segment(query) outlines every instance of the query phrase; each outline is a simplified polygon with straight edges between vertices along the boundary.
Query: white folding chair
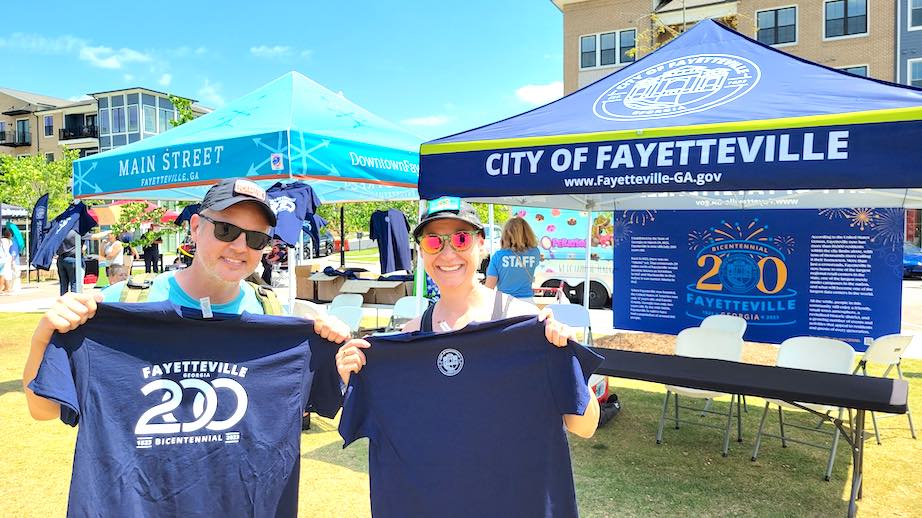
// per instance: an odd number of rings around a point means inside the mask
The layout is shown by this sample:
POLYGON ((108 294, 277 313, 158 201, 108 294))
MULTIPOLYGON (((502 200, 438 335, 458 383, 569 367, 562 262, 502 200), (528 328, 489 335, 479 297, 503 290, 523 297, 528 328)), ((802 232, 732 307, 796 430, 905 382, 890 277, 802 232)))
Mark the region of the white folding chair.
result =
POLYGON ((297 299, 295 299, 291 315, 312 320, 318 317, 325 316, 327 313, 325 306, 308 301, 297 299))
MULTIPOLYGON (((863 375, 867 376, 867 363, 885 365, 886 369, 881 377, 886 378, 895 366, 898 379, 904 379, 900 365, 902 356, 911 343, 913 336, 892 334, 875 339, 865 352, 855 372, 861 371, 863 375)), ((872 410, 871 414, 873 426, 877 443, 881 444, 876 415, 872 410)), ((912 438, 916 439, 911 413, 907 406, 907 415, 912 438)), ((893 417, 898 414, 889 414, 880 417, 893 417)))
POLYGON ((339 306, 330 309, 328 312, 329 315, 337 318, 342 321, 347 325, 354 336, 359 330, 363 313, 361 307, 345 306, 339 306))
MULTIPOLYGON (((784 341, 779 348, 776 366, 841 374, 851 374, 855 354, 854 349, 844 342, 834 339, 811 337, 794 337, 784 341)), ((785 425, 782 408, 798 409, 802 410, 805 408, 818 414, 827 414, 837 408, 826 405, 796 402, 796 405, 776 399, 766 399, 766 403, 760 423, 751 460, 756 461, 763 435, 781 439, 782 446, 786 448, 789 441, 823 449, 827 446, 789 438, 785 435, 785 425), (776 436, 763 431, 770 404, 778 404, 778 414, 780 435, 776 436)), ((788 423, 789 427, 833 436, 832 443, 829 447, 829 455, 824 480, 830 480, 840 433, 838 426, 833 432, 828 432, 812 427, 806 427, 788 423)), ((842 420, 843 408, 838 408, 838 419, 842 420)))
POLYGON ((336 295, 329 305, 330 309, 341 306, 352 307, 361 307, 363 303, 363 297, 361 294, 348 293, 336 295))
POLYGON ((386 332, 399 330, 402 325, 415 318, 422 315, 429 304, 429 299, 424 297, 410 296, 406 296, 397 300, 394 305, 390 319, 385 329, 386 332))
POLYGON ((575 304, 551 304, 545 307, 552 309, 554 319, 563 324, 575 328, 583 328, 583 344, 589 346, 593 345, 590 316, 589 312, 585 307, 575 304))
MULTIPOLYGON (((720 392, 668 385, 666 385, 666 393, 656 435, 656 443, 661 445, 664 426, 667 419, 675 423, 675 429, 679 429, 680 422, 720 429, 724 430, 722 456, 728 456, 730 431, 732 420, 734 403, 736 403, 738 442, 741 442, 741 418, 739 397, 732 393, 728 413, 722 413, 679 405, 679 395, 702 399, 711 399, 728 395, 720 392), (679 408, 726 416, 727 420, 725 427, 693 421, 680 421, 679 408), (674 395, 675 417, 667 417, 670 395, 674 395)), ((679 356, 715 359, 739 362, 742 355, 743 342, 741 337, 733 333, 714 329, 704 329, 696 327, 682 330, 677 337, 675 354, 679 356)))
MULTIPOLYGON (((742 338, 747 328, 747 323, 745 319, 737 316, 721 314, 717 314, 706 317, 699 326, 700 328, 721 330, 735 334, 742 338)), ((745 395, 742 395, 743 411, 748 412, 748 407, 745 395)), ((710 406, 710 400, 705 405, 704 410, 708 410, 710 406)), ((704 411, 701 415, 704 416, 704 411)))
POLYGON ((740 317, 730 315, 719 314, 706 317, 698 327, 705 329, 713 329, 720 330, 732 333, 742 338, 746 330, 747 326, 746 320, 740 317))

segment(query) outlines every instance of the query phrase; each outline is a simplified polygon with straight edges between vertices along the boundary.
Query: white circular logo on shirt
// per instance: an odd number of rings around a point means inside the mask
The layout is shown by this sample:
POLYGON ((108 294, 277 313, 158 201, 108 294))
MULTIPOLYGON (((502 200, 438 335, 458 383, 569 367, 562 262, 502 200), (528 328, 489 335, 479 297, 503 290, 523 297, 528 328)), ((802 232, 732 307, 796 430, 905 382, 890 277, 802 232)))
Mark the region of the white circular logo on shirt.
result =
POLYGON ((600 119, 620 121, 661 119, 704 111, 725 104, 746 94, 759 83, 762 71, 755 63, 743 57, 726 54, 699 54, 677 58, 646 68, 627 77, 602 93, 593 106, 594 113, 600 119))
POLYGON ((457 349, 445 349, 440 352, 437 359, 437 366, 442 373, 447 376, 453 376, 457 374, 462 370, 464 363, 464 359, 462 354, 457 349))

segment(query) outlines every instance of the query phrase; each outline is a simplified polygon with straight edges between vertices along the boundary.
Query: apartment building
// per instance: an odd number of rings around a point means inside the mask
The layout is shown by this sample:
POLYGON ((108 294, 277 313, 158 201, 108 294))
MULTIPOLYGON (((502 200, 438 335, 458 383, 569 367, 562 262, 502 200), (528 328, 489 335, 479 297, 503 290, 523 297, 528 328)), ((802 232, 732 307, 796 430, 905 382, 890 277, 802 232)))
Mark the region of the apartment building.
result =
POLYGON ((40 144, 39 135, 40 120, 36 113, 42 110, 65 105, 71 102, 66 100, 7 88, 0 88, 0 153, 14 156, 35 155, 40 144))
MULTIPOLYGON (((4 146, 15 155, 41 155, 50 161, 62 158, 64 147, 79 150, 82 157, 122 146, 166 131, 173 126, 169 123, 178 117, 178 112, 166 93, 140 87, 93 93, 86 99, 74 102, 0 88, 0 107, 10 106, 3 114, 11 119, 0 118, 0 133, 5 126, 14 129, 0 138, 0 151, 4 146)), ((192 110, 196 117, 211 111, 193 103, 192 110)))
MULTIPOLYGON (((744 34, 783 51, 830 67, 843 69, 852 73, 896 82, 896 3, 881 0, 552 0, 564 15, 564 91, 568 94, 633 62, 686 28, 703 19, 716 19, 744 34)), ((922 19, 922 0, 899 0, 919 7, 916 16, 922 19)))

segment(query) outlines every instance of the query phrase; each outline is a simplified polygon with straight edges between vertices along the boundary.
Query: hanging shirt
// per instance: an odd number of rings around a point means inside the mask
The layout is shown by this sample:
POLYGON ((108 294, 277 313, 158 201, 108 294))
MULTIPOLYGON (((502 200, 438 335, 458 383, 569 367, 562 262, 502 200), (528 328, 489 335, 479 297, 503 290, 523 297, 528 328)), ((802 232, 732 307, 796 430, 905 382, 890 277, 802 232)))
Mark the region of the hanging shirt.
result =
MULTIPOLYGON (((51 222, 49 231, 40 244, 32 261, 32 265, 39 269, 48 270, 55 255, 71 230, 75 230, 79 235, 83 235, 90 231, 97 223, 89 213, 84 203, 78 202, 69 207, 51 222)), ((71 253, 69 257, 73 257, 73 250, 75 246, 71 244, 71 253)))
POLYGON ((518 298, 532 298, 533 294, 534 273, 540 261, 540 252, 536 247, 520 252, 516 252, 510 249, 503 248, 496 252, 490 260, 487 270, 487 276, 494 276, 498 278, 497 285, 498 290, 518 298))
POLYGON ((324 218, 317 214, 308 214, 308 215, 304 222, 304 229, 311 237, 314 258, 320 256, 320 230, 328 225, 328 223, 324 218))
POLYGON ((319 414, 332 418, 342 400, 334 356, 338 347, 314 335, 311 324, 301 319, 244 314, 204 320, 179 315, 177 307, 167 303, 138 303, 134 304, 101 304, 94 318, 72 332, 54 335, 30 388, 38 395, 61 403, 61 419, 72 426, 79 423, 68 504, 68 516, 114 516, 149 517, 172 516, 297 516, 300 430, 302 410, 309 402, 319 414))
POLYGON ((414 333, 368 338, 373 346, 364 350, 368 362, 360 372, 351 376, 339 428, 346 445, 362 437, 369 438, 369 468, 372 514, 377 517, 437 516, 442 517, 545 517, 578 516, 563 414, 583 414, 589 403, 588 377, 602 361, 598 355, 575 343, 557 349, 545 339, 544 325, 531 316, 468 325, 462 330, 441 334, 414 333))
POLYGON ((412 267, 409 240, 410 227, 405 215, 401 211, 394 209, 389 209, 385 211, 375 211, 372 215, 370 221, 370 239, 378 241, 381 274, 399 270, 412 271, 412 267))
POLYGON ((310 186, 302 182, 295 182, 284 185, 280 182, 275 184, 266 191, 268 203, 277 217, 277 224, 274 230, 274 236, 284 241, 290 246, 296 246, 300 238, 300 232, 304 221, 310 214, 315 213, 321 203, 317 195, 310 186))

